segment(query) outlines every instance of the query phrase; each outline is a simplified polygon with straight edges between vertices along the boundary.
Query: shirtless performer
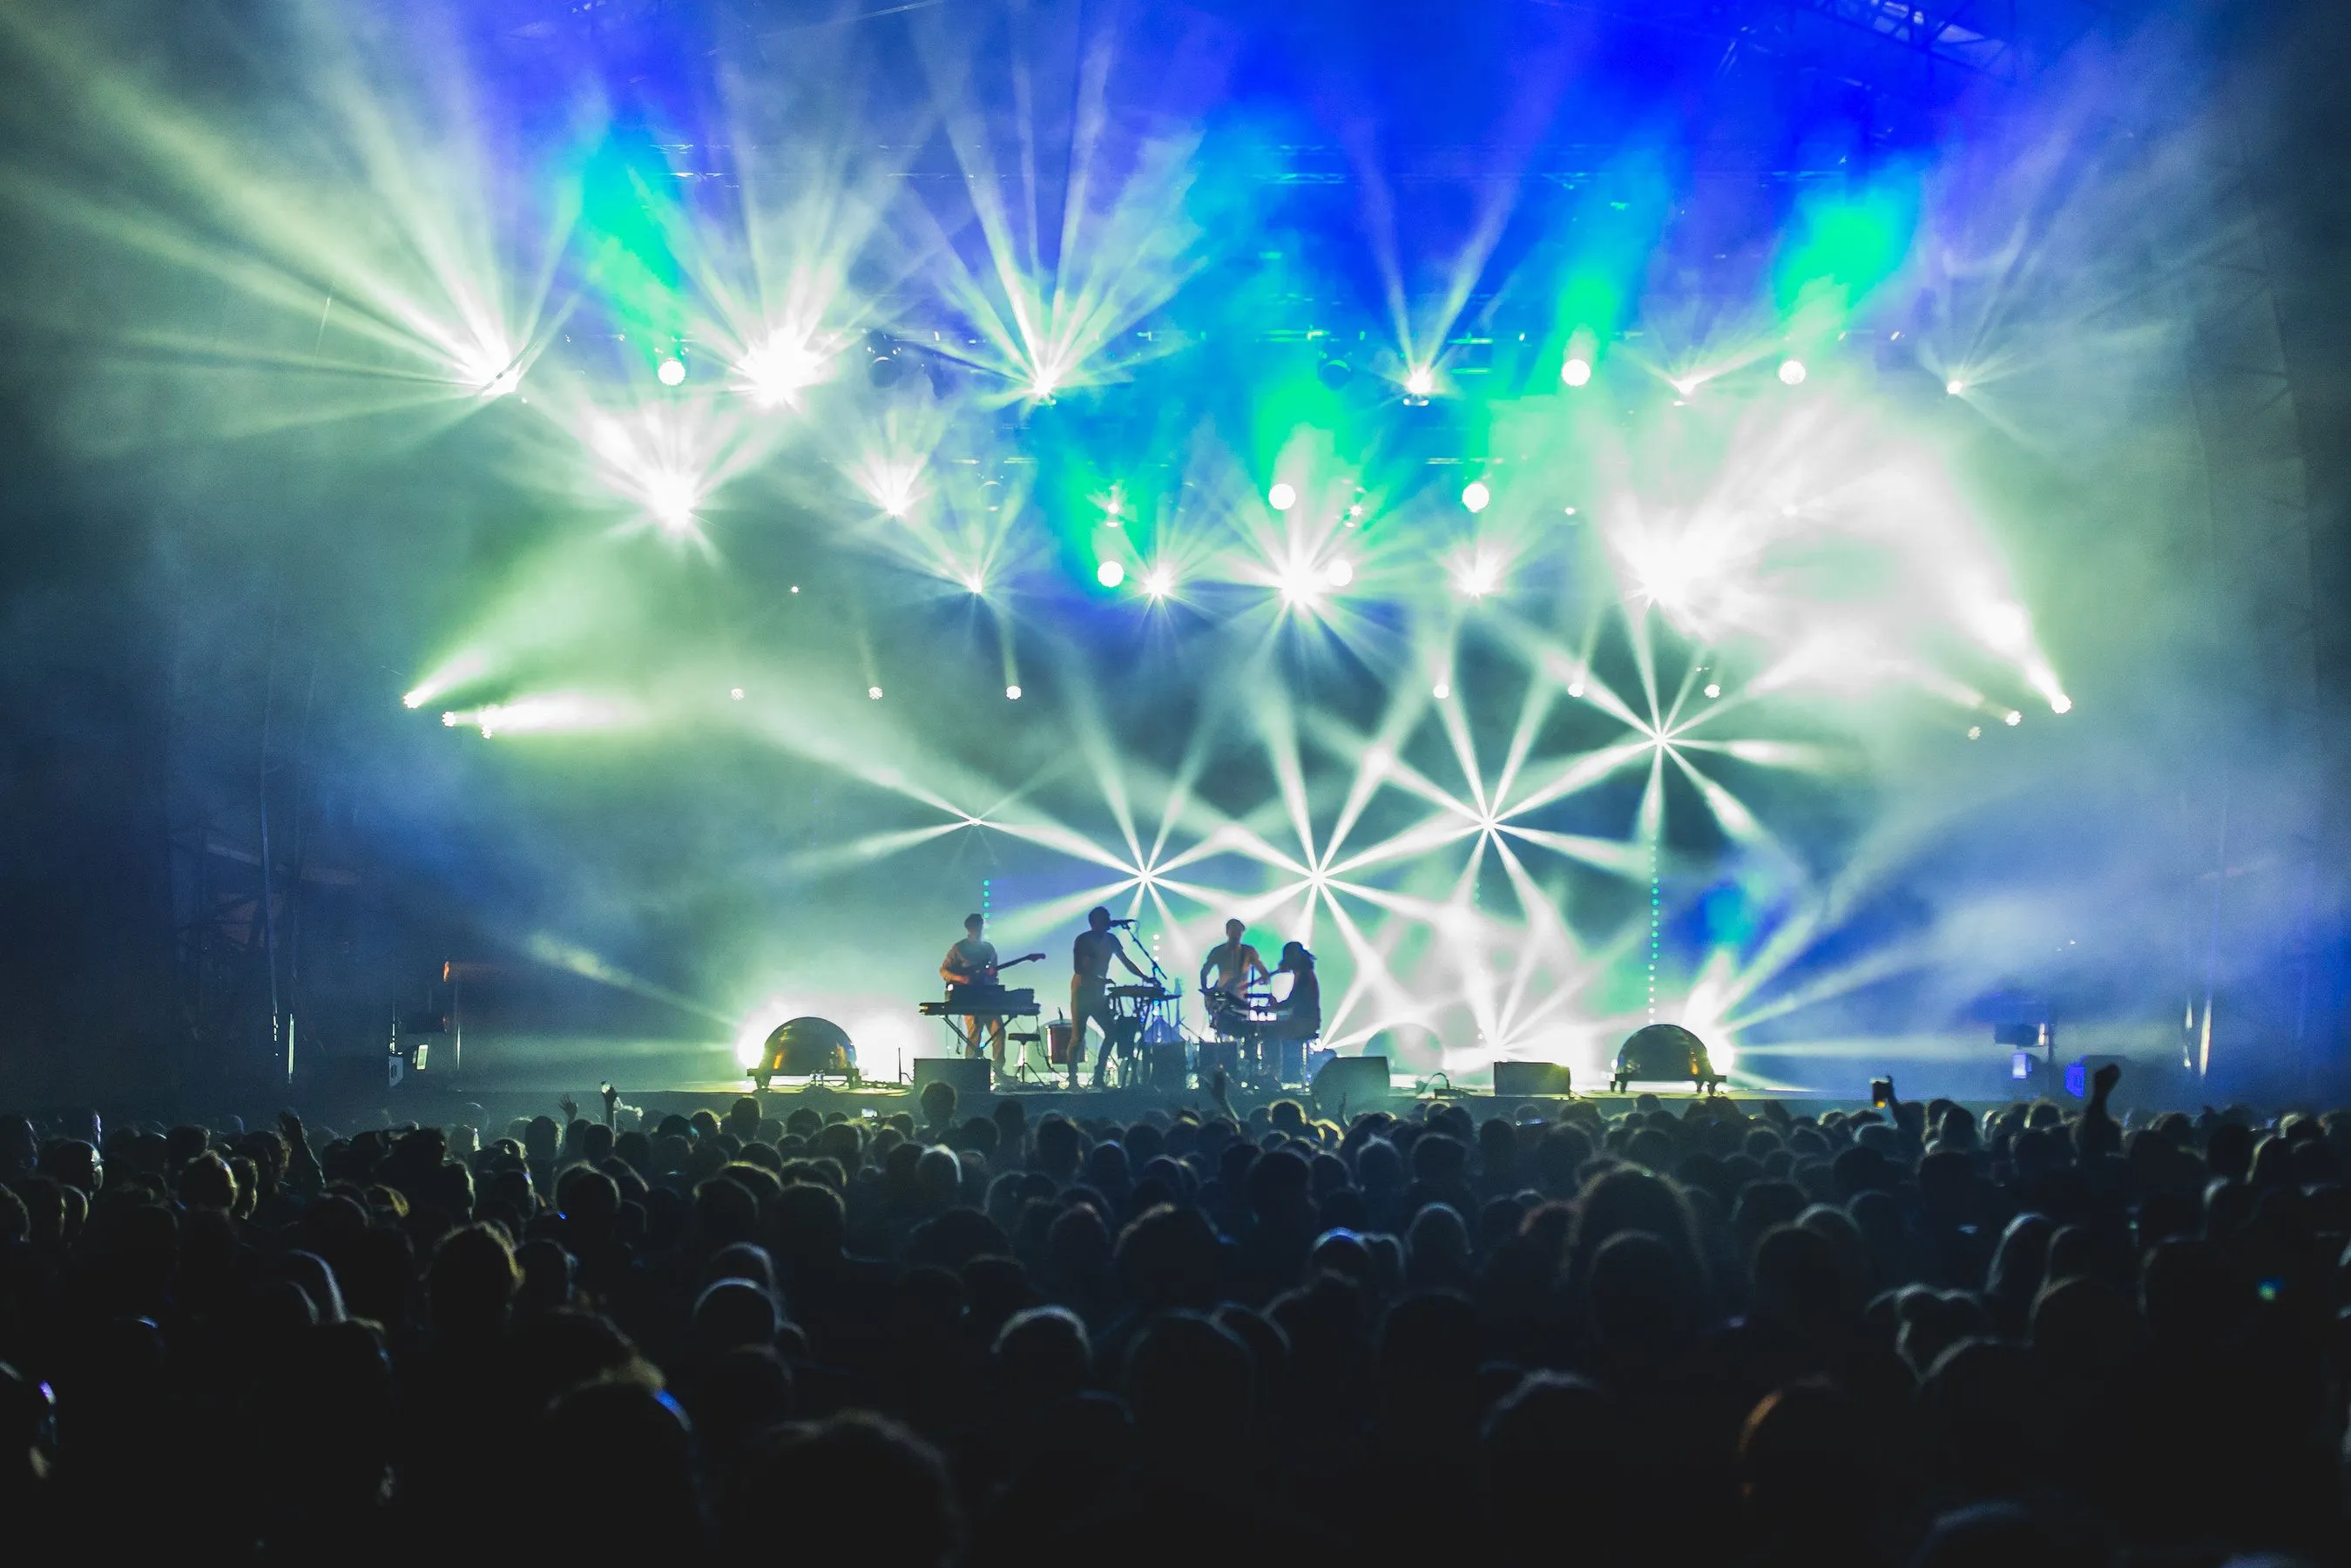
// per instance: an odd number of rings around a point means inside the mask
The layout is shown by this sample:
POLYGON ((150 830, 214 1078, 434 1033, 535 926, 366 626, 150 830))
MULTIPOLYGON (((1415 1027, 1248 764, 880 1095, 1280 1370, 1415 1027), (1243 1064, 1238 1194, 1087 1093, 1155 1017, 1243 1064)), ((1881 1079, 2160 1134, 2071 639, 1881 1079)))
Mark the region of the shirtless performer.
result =
POLYGON ((1211 950, 1202 966, 1198 983, 1207 1003, 1212 1029, 1227 1018, 1246 1018, 1246 993, 1251 981, 1269 978, 1269 971, 1258 951, 1245 941, 1246 924, 1236 917, 1226 922, 1226 943, 1211 950), (1209 979, 1212 969, 1217 978, 1209 979))
MULTIPOLYGON (((950 986, 995 983, 999 958, 994 945, 983 938, 984 916, 973 913, 964 921, 966 936, 950 946, 939 968, 940 977, 950 986)), ((995 1071, 1001 1074, 1006 1065, 1006 1020, 1000 1016, 970 1015, 959 1020, 968 1057, 977 1057, 983 1027, 990 1040, 995 1071)))
POLYGON ((1139 982, 1147 983, 1150 977, 1129 958, 1112 927, 1113 922, 1107 908, 1097 906, 1088 913, 1088 930, 1077 936, 1072 949, 1073 969, 1071 996, 1071 1047, 1069 1059, 1071 1087, 1076 1088, 1079 1061, 1083 1054, 1087 1020, 1099 1022, 1104 1034, 1102 1055, 1096 1060, 1094 1083, 1101 1087, 1113 1041, 1119 1038, 1121 1026, 1109 1000, 1109 966, 1114 956, 1139 982))

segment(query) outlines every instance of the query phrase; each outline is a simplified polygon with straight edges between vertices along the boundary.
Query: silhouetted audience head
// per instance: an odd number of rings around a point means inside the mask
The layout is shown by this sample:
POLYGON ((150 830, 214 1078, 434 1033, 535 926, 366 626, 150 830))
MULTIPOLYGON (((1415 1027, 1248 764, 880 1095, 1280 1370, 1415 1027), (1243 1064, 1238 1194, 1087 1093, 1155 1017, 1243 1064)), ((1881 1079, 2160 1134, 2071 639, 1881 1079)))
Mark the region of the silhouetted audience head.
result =
POLYGON ((2331 1560, 2338 1514, 2328 1425, 2351 1215, 2351 1113, 2111 1118, 2080 1103, 1811 1111, 1716 1098, 1576 1103, 1497 1118, 1455 1098, 1321 1121, 1296 1099, 1118 1113, 1120 1100, 1071 1100, 1032 1120, 1018 1095, 961 1108, 942 1082, 909 1103, 743 1096, 611 1128, 566 1113, 464 1127, 172 1126, 0 1116, 0 1501, 20 1542, 57 1520, 99 1520, 128 1555, 362 1558, 434 1540, 520 1559, 583 1550, 621 1562, 833 1552, 891 1564, 996 1563, 1076 1555, 1384 1562, 1545 1554, 1609 1565, 1685 1559, 1772 1567, 2104 1562, 2117 1550, 2194 1541, 2200 1562, 2258 1548, 2331 1560))

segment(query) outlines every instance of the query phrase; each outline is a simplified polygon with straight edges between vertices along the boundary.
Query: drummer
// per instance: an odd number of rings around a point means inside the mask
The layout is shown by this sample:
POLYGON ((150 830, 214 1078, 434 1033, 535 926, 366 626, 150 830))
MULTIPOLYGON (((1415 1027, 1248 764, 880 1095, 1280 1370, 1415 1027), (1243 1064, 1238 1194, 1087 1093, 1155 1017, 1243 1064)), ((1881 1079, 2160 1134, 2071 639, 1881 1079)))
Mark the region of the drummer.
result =
POLYGON ((1270 973, 1258 950, 1245 941, 1247 925, 1237 917, 1226 922, 1226 942, 1209 952, 1202 966, 1198 982, 1207 1002, 1211 1026, 1220 1030, 1228 1018, 1238 1023, 1247 1017, 1247 991, 1251 981, 1270 978, 1270 973))

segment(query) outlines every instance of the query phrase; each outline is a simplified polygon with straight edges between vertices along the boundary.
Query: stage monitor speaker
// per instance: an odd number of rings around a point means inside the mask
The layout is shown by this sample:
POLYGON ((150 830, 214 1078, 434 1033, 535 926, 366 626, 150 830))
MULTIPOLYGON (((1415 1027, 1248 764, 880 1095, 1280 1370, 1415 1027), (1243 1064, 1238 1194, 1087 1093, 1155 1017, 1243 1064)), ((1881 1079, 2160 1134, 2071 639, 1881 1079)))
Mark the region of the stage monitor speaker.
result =
POLYGON ((1143 1049, 1142 1083, 1153 1089, 1168 1092, 1179 1092, 1186 1087, 1189 1068, 1185 1043, 1179 1040, 1170 1042, 1148 1043, 1143 1049))
POLYGON ((1565 1096, 1571 1093, 1571 1071, 1567 1064, 1523 1061, 1499 1061, 1494 1065, 1494 1087, 1497 1097, 1565 1096))
MULTIPOLYGON (((2085 1055, 2070 1063, 2064 1069, 2063 1082, 2065 1092, 2071 1097, 2079 1100, 2086 1100, 2091 1092, 2094 1079, 2102 1067, 2111 1063, 2123 1070, 2116 1099, 2122 1099, 2121 1087, 2133 1085, 2133 1064, 2128 1059, 2113 1055, 2085 1055)), ((2143 1070, 2138 1076, 2143 1080, 2146 1075, 2143 1070)))
POLYGON ((913 1088, 917 1096, 932 1081, 944 1081, 955 1089, 960 1101, 990 1094, 993 1089, 991 1063, 986 1059, 917 1057, 913 1061, 913 1088))
POLYGON ((1335 1117, 1371 1109, 1384 1103, 1390 1093, 1389 1058, 1383 1056, 1332 1057, 1313 1076, 1310 1091, 1317 1113, 1335 1117))

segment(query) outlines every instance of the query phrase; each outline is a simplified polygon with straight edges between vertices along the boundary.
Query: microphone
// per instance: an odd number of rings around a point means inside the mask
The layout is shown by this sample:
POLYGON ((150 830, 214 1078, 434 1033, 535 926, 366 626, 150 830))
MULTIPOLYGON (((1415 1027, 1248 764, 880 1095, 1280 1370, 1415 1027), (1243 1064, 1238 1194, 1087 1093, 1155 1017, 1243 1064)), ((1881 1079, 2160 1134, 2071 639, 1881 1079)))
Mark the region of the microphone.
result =
POLYGON ((1134 928, 1137 923, 1134 919, 1130 918, 1126 919, 1114 919, 1108 923, 1113 927, 1122 927, 1134 928))

